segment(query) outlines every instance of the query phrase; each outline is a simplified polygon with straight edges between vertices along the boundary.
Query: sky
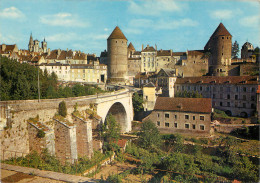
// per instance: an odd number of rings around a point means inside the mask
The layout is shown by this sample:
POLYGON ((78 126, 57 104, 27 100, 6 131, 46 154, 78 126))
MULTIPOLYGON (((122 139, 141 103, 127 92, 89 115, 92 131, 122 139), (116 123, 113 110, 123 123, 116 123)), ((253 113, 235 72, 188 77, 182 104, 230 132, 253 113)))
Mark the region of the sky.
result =
POLYGON ((176 52, 181 51, 203 49, 208 40, 221 21, 233 36, 232 41, 238 41, 240 50, 245 41, 252 43, 254 47, 260 46, 260 1, 254 0, 227 1, 221 0, 177 0, 104 0, 0 0, 0 44, 17 44, 19 49, 28 49, 29 37, 32 32, 33 39, 41 41, 45 38, 50 49, 65 49, 80 50, 86 53, 95 53, 98 57, 101 51, 107 49, 107 39, 115 27, 118 25, 128 40, 128 43, 132 42, 136 50, 141 50, 142 45, 157 45, 157 49, 171 49, 176 52))

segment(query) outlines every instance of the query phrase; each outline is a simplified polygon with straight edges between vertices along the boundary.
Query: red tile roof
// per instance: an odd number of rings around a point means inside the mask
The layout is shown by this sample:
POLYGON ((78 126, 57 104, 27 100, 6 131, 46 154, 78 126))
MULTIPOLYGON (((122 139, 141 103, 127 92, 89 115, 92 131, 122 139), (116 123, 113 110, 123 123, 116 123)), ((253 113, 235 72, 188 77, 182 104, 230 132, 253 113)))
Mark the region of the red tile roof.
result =
POLYGON ((260 85, 258 85, 258 88, 257 93, 259 93, 260 95, 260 85))
POLYGON ((204 50, 189 50, 188 52, 188 56, 190 56, 203 55, 204 54, 204 50))
POLYGON ((207 113, 211 113, 212 111, 212 106, 211 99, 209 98, 178 98, 162 97, 158 97, 155 105, 154 110, 174 111, 190 112, 207 113))
POLYGON ((222 23, 220 23, 216 30, 214 32, 211 37, 220 36, 232 36, 222 23))
POLYGON ((152 52, 156 51, 153 46, 148 46, 141 52, 152 52))
POLYGON ((186 56, 186 52, 172 52, 172 55, 175 56, 186 56))
POLYGON ((117 26, 115 28, 108 38, 109 39, 123 39, 127 40, 127 39, 123 33, 122 33, 121 29, 117 26))
POLYGON ((130 42, 128 46, 128 50, 133 51, 135 51, 135 49, 132 43, 130 42))
POLYGON ((258 84, 257 77, 257 76, 219 76, 202 76, 200 77, 193 77, 177 78, 175 85, 176 84, 182 84, 189 83, 193 84, 197 83, 204 84, 244 84, 242 85, 249 84, 258 84))
POLYGON ((117 143, 117 144, 120 148, 124 148, 126 145, 128 140, 126 139, 119 139, 117 143))

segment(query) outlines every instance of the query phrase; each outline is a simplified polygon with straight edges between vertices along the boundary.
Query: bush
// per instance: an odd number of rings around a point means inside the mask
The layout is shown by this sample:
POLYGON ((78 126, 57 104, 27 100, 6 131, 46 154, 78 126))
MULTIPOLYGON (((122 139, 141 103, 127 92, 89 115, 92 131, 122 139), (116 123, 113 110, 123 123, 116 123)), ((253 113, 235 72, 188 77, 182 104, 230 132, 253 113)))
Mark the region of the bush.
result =
POLYGON ((58 114, 64 117, 66 117, 67 113, 67 110, 65 101, 63 101, 59 103, 59 105, 58 114))
POLYGON ((38 130, 37 137, 40 138, 44 138, 45 136, 45 132, 41 129, 42 130, 38 130))

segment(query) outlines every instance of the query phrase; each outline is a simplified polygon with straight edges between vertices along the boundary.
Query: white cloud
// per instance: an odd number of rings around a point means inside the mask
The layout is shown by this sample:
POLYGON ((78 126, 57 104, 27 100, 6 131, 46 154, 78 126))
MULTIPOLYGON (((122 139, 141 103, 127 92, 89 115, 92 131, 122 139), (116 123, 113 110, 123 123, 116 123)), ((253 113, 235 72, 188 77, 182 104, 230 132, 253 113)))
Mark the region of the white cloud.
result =
POLYGON ((41 17, 40 18, 40 22, 48 25, 55 26, 74 27, 85 27, 89 25, 87 22, 84 22, 78 19, 78 17, 69 13, 57 13, 59 14, 49 15, 45 15, 41 17))
POLYGON ((20 38, 18 38, 12 35, 8 35, 4 36, 1 34, 0 35, 1 44, 17 44, 18 41, 20 41, 20 38))
POLYGON ((15 19, 21 20, 21 19, 25 18, 25 16, 20 10, 15 7, 9 7, 11 8, 6 8, 1 11, 0 12, 0 17, 4 18, 15 19))
POLYGON ((144 33, 143 32, 143 31, 139 29, 133 28, 128 28, 124 29, 124 33, 125 32, 128 34, 136 34, 136 35, 144 33))
POLYGON ((146 19, 134 19, 129 22, 129 26, 133 28, 133 27, 142 28, 148 28, 160 30, 165 29, 165 30, 169 30, 176 29, 182 27, 193 27, 198 25, 198 22, 188 18, 183 18, 185 19, 173 20, 167 20, 159 19, 155 21, 154 20, 146 19))
POLYGON ((108 31, 109 29, 108 28, 104 28, 104 31, 108 31))
POLYGON ((217 19, 229 19, 233 17, 234 13, 232 10, 216 10, 212 12, 211 11, 210 15, 212 18, 217 19))
POLYGON ((249 27, 259 27, 260 20, 260 16, 258 15, 254 15, 256 16, 248 16, 243 18, 239 20, 239 22, 242 26, 249 27))
POLYGON ((53 35, 49 36, 46 36, 46 41, 53 42, 65 42, 78 40, 82 39, 74 33, 60 33, 58 34, 53 35))
POLYGON ((147 15, 151 15, 156 16, 163 14, 161 13, 170 12, 180 12, 183 7, 182 6, 182 5, 173 0, 164 0, 160 1, 156 0, 144 0, 146 1, 135 3, 137 2, 131 1, 130 2, 130 6, 128 7, 128 11, 135 14, 147 15))
POLYGON ((153 20, 147 19, 133 19, 129 22, 129 26, 134 27, 152 27, 153 25, 153 20))

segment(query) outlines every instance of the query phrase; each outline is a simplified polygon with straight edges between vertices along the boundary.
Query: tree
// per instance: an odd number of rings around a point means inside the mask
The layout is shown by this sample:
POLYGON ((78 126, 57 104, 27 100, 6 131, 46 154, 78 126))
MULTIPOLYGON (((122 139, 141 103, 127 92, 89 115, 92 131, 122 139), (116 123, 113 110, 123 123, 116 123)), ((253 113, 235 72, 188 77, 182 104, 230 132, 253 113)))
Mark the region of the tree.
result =
POLYGON ((144 102, 142 97, 140 96, 136 93, 134 93, 132 98, 133 106, 135 112, 139 112, 143 110, 143 102, 144 102))
POLYGON ((109 113, 104 124, 103 124, 101 128, 102 128, 102 135, 101 135, 103 138, 105 143, 104 144, 104 149, 109 150, 115 150, 117 147, 115 143, 116 142, 117 142, 120 136, 120 132, 121 130, 120 126, 117 122, 114 116, 110 113, 109 113))
POLYGON ((159 131, 155 125, 151 120, 147 120, 143 122, 139 133, 138 134, 139 138, 139 142, 140 146, 146 149, 151 148, 155 148, 161 145, 161 137, 159 133, 159 131))
POLYGON ((63 101, 59 103, 59 105, 58 114, 64 117, 66 117, 67 113, 67 110, 65 101, 63 101))
POLYGON ((235 41, 232 46, 232 58, 238 58, 239 50, 239 45, 237 41, 235 41))

